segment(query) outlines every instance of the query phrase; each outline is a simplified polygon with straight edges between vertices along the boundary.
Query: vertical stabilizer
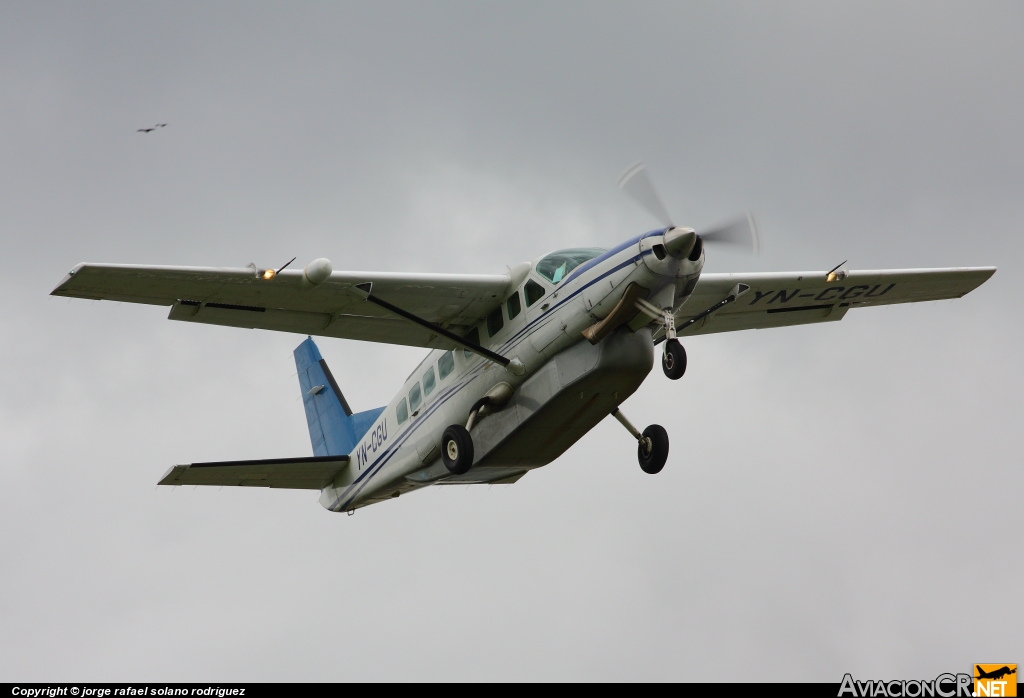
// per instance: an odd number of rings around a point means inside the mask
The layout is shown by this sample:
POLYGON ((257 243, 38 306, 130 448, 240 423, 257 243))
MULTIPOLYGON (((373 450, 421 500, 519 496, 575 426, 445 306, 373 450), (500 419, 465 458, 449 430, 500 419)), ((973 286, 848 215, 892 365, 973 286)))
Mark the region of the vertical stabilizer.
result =
POLYGON ((373 424, 384 409, 379 408, 353 414, 328 367, 311 337, 295 348, 294 354, 306 417, 314 454, 318 456, 348 455, 373 424))

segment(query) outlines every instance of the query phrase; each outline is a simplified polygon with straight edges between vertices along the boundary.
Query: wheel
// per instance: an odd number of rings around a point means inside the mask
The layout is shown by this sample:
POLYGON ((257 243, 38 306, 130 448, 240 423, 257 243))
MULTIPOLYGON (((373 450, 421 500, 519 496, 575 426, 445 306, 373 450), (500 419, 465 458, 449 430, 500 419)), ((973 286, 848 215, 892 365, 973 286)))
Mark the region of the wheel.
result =
POLYGON ((666 341, 662 358, 662 365, 665 375, 672 380, 676 380, 683 376, 685 372, 687 364, 687 359, 685 350, 676 338, 666 341))
POLYGON ((656 474, 662 470, 666 462, 669 450, 669 440, 666 430, 658 424, 647 426, 642 435, 645 440, 638 445, 638 459, 642 470, 649 474, 656 474))
POLYGON ((453 474, 465 474, 472 465, 474 457, 474 450, 471 436, 465 427, 456 424, 444 429, 442 440, 442 459, 447 469, 453 474))

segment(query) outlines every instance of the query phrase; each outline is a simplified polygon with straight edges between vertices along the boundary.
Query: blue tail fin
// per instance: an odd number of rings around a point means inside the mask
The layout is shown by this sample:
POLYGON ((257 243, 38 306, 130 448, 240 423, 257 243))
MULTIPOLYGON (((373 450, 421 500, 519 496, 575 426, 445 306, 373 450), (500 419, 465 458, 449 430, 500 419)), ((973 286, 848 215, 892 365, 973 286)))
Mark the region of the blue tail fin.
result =
POLYGON ((294 354, 313 451, 316 456, 348 455, 370 428, 384 409, 384 407, 353 414, 317 347, 310 336, 294 350, 294 354))

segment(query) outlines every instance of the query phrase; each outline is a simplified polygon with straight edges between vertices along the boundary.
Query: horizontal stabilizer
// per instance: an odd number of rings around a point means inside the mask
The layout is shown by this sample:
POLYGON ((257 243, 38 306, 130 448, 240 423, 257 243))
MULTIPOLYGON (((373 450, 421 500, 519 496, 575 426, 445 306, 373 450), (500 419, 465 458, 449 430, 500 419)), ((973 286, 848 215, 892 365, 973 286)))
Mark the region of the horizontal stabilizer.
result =
POLYGON ((158 485, 203 485, 263 487, 319 490, 329 484, 347 467, 349 460, 347 456, 335 456, 215 462, 173 466, 160 481, 158 485))

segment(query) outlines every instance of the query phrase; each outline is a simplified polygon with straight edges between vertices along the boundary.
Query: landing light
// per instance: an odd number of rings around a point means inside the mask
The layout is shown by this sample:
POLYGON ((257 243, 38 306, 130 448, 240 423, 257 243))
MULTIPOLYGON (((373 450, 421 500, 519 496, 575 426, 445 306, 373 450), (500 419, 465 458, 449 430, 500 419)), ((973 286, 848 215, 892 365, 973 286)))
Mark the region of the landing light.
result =
POLYGON ((271 269, 267 269, 262 273, 262 278, 269 280, 273 278, 276 274, 275 270, 271 269))
POLYGON ((845 260, 827 273, 825 279, 826 283, 831 283, 836 281, 845 279, 848 274, 847 270, 841 268, 846 264, 848 260, 845 260))

